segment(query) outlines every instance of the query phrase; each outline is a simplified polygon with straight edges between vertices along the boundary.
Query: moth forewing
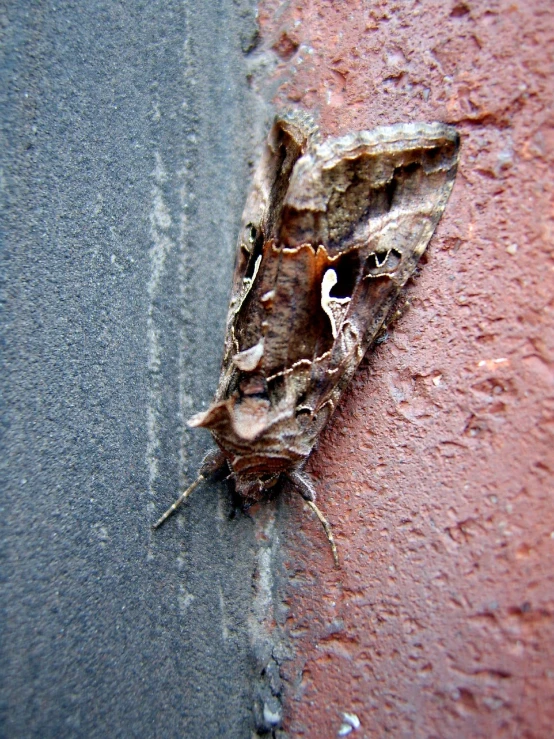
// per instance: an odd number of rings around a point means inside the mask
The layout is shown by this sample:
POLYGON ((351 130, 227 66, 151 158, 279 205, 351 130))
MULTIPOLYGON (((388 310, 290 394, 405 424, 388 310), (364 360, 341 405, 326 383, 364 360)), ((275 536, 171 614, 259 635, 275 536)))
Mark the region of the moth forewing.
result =
POLYGON ((188 424, 210 429, 219 448, 218 464, 225 463, 245 504, 258 500, 284 475, 290 479, 320 518, 337 557, 329 525, 314 502, 315 492, 302 467, 368 347, 374 343, 404 284, 413 272, 438 223, 453 186, 458 161, 459 137, 454 128, 440 123, 401 124, 363 131, 320 143, 311 127, 281 118, 274 125, 253 180, 253 186, 244 212, 227 325, 222 372, 214 401, 207 411, 193 417, 188 424))

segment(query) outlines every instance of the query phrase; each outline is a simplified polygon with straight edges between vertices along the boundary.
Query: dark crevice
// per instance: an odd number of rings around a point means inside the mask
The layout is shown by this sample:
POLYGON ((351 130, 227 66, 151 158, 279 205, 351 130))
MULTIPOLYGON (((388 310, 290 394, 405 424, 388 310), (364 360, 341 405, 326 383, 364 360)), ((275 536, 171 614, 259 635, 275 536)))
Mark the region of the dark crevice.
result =
POLYGON ((245 273, 245 278, 252 278, 254 273, 256 263, 263 250, 264 240, 262 230, 258 231, 253 224, 248 224, 246 227, 248 241, 253 244, 253 248, 249 258, 248 264, 245 273))
POLYGON ((351 297, 353 293, 359 276, 360 266, 359 251, 356 249, 346 253, 337 260, 332 266, 336 273, 337 277, 337 282, 333 287, 330 293, 330 297, 341 298, 351 297))

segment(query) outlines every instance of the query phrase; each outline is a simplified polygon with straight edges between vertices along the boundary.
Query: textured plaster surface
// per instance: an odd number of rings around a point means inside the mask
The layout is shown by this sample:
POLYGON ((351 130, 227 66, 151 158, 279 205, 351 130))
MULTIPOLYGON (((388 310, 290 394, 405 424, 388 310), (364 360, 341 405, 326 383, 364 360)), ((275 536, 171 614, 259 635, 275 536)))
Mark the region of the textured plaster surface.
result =
POLYGON ((553 19, 550 6, 537 0, 529 2, 270 2, 260 3, 261 47, 273 63, 270 79, 278 108, 302 107, 314 113, 325 136, 396 122, 441 120, 456 125, 462 136, 461 162, 452 197, 408 295, 412 305, 373 354, 367 357, 310 461, 321 507, 333 525, 343 565, 337 573, 318 523, 294 494, 285 495, 280 510, 280 534, 285 540, 286 575, 280 582, 278 599, 292 658, 281 661, 281 674, 286 678, 285 729, 291 737, 333 737, 344 724, 343 712, 357 714, 361 725, 350 736, 441 737, 548 737, 554 723, 554 521, 552 478, 554 470, 554 272, 552 202, 553 143, 552 78, 553 19))
POLYGON ((4 2, 2 13, 2 132, 0 193, 4 205, 1 263, 2 391, 0 485, 2 493, 1 586, 0 736, 15 738, 248 737, 255 726, 252 707, 257 685, 252 659, 251 632, 259 652, 265 647, 249 611, 257 549, 252 522, 247 516, 230 516, 233 509, 225 484, 205 485, 188 507, 154 534, 150 525, 195 472, 210 440, 186 432, 185 419, 209 402, 217 382, 237 229, 244 199, 256 104, 248 90, 244 55, 256 31, 254 4, 220 0, 212 2, 67 0, 62 3, 4 2))

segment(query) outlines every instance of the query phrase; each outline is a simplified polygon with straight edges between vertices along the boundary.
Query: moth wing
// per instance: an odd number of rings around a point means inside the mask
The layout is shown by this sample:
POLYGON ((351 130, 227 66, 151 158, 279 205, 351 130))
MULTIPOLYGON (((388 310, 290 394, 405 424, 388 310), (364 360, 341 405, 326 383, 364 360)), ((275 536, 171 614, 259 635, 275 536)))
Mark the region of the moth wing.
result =
MULTIPOLYGON (((333 407, 367 349, 375 340, 401 289, 413 272, 431 237, 444 210, 455 180, 459 154, 459 135, 453 127, 440 123, 387 126, 327 141, 310 149, 295 165, 281 214, 280 244, 283 251, 304 250, 308 244, 323 264, 323 269, 316 279, 320 279, 321 311, 327 318, 326 342, 321 342, 313 357, 311 389, 302 399, 303 406, 316 412, 328 402, 333 407)), ((307 290, 315 292, 316 286, 309 286, 307 290)))
POLYGON ((260 160, 254 174, 252 183, 242 216, 241 227, 238 238, 236 260, 227 322, 226 347, 223 365, 224 370, 228 367, 232 356, 240 351, 235 336, 234 328, 243 305, 257 276, 264 246, 271 237, 278 221, 294 165, 306 150, 310 133, 309 123, 281 118, 275 121, 264 146, 260 160))
POLYGON ((267 470, 270 457, 295 463, 307 456, 369 345, 375 340, 401 289, 414 270, 442 214, 455 180, 460 140, 454 128, 439 123, 389 126, 313 144, 301 128, 279 121, 273 129, 244 214, 228 322, 222 374, 214 404, 192 423, 210 428, 222 446, 237 459, 260 455, 267 470))

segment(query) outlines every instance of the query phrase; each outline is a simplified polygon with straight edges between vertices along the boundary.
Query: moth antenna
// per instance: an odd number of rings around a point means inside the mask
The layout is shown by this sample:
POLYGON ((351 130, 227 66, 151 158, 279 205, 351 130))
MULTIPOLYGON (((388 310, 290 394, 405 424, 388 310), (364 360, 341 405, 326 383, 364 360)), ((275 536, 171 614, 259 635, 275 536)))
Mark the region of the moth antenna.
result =
POLYGON ((159 528, 167 519, 186 499, 190 494, 205 478, 204 474, 199 474, 197 478, 182 494, 163 514, 151 528, 155 529, 159 528))
POLYGON ((330 525, 317 506, 312 500, 306 500, 307 505, 311 508, 318 518, 324 529, 327 537, 330 544, 335 564, 336 567, 340 567, 338 553, 330 525))

